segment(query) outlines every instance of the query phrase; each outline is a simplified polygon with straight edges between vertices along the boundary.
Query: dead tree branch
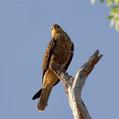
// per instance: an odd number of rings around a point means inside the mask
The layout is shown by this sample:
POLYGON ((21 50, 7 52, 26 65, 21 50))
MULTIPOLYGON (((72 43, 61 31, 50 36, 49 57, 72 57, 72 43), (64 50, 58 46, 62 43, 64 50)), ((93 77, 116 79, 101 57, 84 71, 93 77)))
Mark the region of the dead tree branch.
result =
POLYGON ((98 62, 101 58, 102 56, 97 49, 96 51, 89 59, 86 63, 79 68, 75 76, 73 77, 69 75, 70 74, 64 72, 60 66, 60 65, 56 64, 58 65, 50 65, 50 69, 55 73, 62 82, 65 88, 66 93, 68 98, 69 104, 73 114, 74 118, 75 119, 92 119, 86 107, 81 98, 81 93, 86 80, 88 75, 89 75, 94 68, 94 67, 98 62))

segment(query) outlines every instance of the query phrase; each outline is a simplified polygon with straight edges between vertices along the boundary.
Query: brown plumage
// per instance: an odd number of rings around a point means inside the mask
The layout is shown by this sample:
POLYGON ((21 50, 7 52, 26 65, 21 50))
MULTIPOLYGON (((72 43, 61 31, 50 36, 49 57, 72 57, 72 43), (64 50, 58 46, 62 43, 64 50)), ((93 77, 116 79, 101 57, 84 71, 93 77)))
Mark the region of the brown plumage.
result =
POLYGON ((45 54, 43 58, 42 68, 43 72, 42 83, 42 89, 39 90, 33 97, 33 99, 41 98, 40 99, 38 103, 38 109, 39 111, 43 111, 47 105, 48 99, 51 91, 55 84, 56 85, 60 80, 58 78, 52 71, 49 67, 50 64, 58 64, 66 71, 71 61, 73 56, 74 46, 72 42, 67 34, 59 25, 55 24, 54 24, 51 29, 51 32, 52 38, 46 50, 45 54))

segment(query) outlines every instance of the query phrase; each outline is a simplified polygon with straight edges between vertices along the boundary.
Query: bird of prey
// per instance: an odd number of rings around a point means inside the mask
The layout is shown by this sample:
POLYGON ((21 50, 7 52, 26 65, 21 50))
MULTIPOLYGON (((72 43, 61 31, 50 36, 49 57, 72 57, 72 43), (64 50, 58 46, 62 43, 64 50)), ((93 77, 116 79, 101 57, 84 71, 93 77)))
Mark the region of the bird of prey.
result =
POLYGON ((49 65, 57 64, 60 65, 64 72, 65 71, 66 71, 72 59, 74 50, 74 46, 73 43, 68 35, 59 25, 55 24, 53 24, 51 28, 51 34, 52 38, 45 52, 45 54, 43 58, 42 67, 42 72, 43 70, 42 77, 42 88, 34 95, 32 99, 34 100, 38 98, 39 98, 39 101, 37 106, 39 111, 43 111, 47 105, 48 99, 52 89, 60 80, 58 78, 49 67, 49 65))

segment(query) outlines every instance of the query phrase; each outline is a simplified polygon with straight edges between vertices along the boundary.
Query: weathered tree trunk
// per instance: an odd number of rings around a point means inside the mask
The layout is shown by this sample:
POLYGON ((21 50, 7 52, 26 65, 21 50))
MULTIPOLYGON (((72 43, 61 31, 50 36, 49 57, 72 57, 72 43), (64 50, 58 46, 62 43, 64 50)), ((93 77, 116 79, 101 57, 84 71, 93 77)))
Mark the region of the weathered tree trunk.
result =
POLYGON ((68 98, 69 104, 73 114, 74 118, 75 119, 92 119, 86 107, 81 98, 81 92, 84 85, 87 77, 91 72, 93 69, 95 64, 99 61, 102 56, 101 54, 100 56, 98 49, 89 59, 86 63, 79 68, 75 76, 73 77, 68 75, 68 73, 66 73, 61 69, 60 65, 56 64, 58 65, 51 65, 50 67, 53 72, 57 75, 62 82, 65 88, 66 93, 68 98))

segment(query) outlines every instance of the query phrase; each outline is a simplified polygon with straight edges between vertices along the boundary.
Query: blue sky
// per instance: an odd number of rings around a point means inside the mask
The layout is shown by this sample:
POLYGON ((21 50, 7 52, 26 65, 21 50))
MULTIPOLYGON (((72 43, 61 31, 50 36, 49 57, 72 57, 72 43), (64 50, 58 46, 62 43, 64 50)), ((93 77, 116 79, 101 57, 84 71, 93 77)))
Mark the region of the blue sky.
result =
POLYGON ((0 0, 0 95, 0 119, 67 119, 65 118, 72 119, 72 114, 70 110, 66 96, 62 84, 60 83, 54 88, 50 96, 47 108, 44 112, 40 113, 36 110, 37 101, 32 101, 32 97, 35 92, 41 87, 41 81, 42 73, 41 68, 42 58, 49 41, 51 38, 50 32, 50 28, 52 24, 56 23, 63 27, 66 32, 68 33, 75 45, 75 50, 73 59, 68 71, 71 75, 75 75, 76 70, 83 64, 96 49, 99 49, 102 54, 104 55, 100 62, 98 63, 93 71, 88 78, 82 93, 82 97, 93 119, 119 119, 119 93, 118 95, 119 87, 119 72, 118 68, 119 64, 119 33, 114 30, 109 28, 109 22, 106 18, 109 13, 109 9, 105 5, 98 3, 94 6, 90 5, 89 0, 33 0, 0 0))

